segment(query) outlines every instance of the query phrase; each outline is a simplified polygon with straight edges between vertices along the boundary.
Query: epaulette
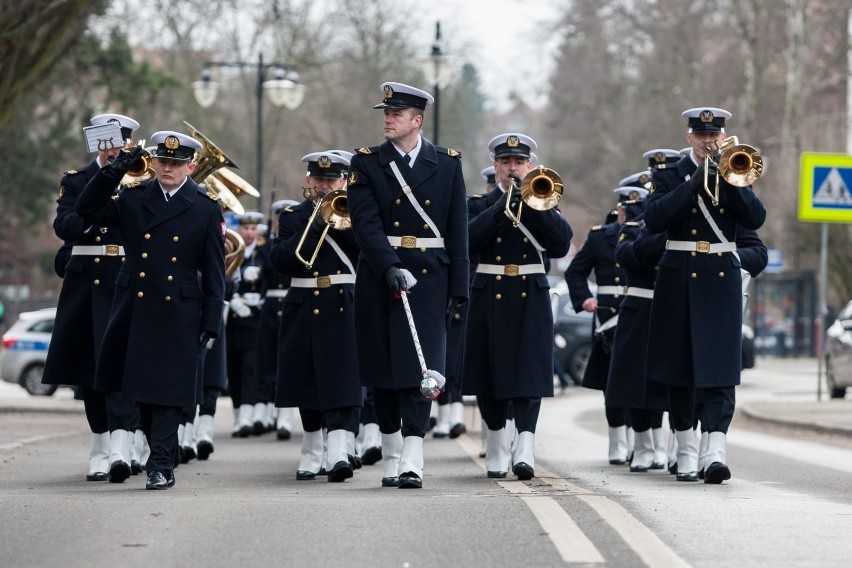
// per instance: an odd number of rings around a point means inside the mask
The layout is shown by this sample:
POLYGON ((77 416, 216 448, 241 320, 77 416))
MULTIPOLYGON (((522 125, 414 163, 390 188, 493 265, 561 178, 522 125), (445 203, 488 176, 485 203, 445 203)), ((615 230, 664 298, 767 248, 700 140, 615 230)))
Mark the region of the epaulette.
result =
POLYGON ((604 225, 596 225, 592 227, 591 227, 590 231, 598 231, 604 228, 604 225))
POLYGON ((489 194, 485 193, 480 193, 482 194, 476 194, 469 196, 469 199, 477 199, 486 197, 489 194))
POLYGON ((220 200, 218 196, 212 192, 206 192, 199 189, 199 193, 203 194, 206 197, 212 200, 213 201, 218 203, 220 200))
POLYGON ((655 189, 655 186, 653 182, 648 182, 647 186, 649 194, 654 193, 655 189))
POLYGON ((137 180, 133 180, 135 181, 132 181, 127 184, 123 185, 124 188, 127 189, 135 188, 141 184, 141 181, 137 180))
POLYGON ((375 146, 371 147, 362 147, 357 149, 357 154, 366 155, 376 153, 378 152, 379 146, 375 146))
POLYGON ((82 171, 72 169, 70 170, 65 171, 63 175, 67 176, 71 176, 82 173, 82 171))
POLYGON ((282 211, 282 213, 290 213, 294 212, 294 208, 293 210, 292 206, 286 206, 282 211))
POLYGON ((635 221, 628 221, 623 224, 626 226, 635 227, 639 227, 640 225, 640 223, 635 221))
POLYGON ((441 146, 435 146, 436 150, 441 153, 449 155, 451 157, 457 158, 461 158, 461 153, 454 149, 441 146))

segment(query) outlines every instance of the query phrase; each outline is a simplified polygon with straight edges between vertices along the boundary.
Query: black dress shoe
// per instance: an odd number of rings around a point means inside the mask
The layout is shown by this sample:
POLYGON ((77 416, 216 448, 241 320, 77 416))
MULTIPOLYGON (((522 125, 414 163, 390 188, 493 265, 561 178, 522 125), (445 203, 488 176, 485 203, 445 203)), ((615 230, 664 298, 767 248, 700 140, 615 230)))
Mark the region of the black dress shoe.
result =
POLYGON ((353 467, 350 462, 341 460, 342 461, 337 462, 328 474, 328 482, 342 482, 349 478, 353 477, 353 467))
POLYGON ((487 477, 490 478, 495 479, 499 479, 507 477, 508 472, 496 471, 487 471, 487 477))
POLYGON ((280 428, 278 429, 277 430, 277 439, 282 441, 291 439, 291 431, 285 428, 280 428))
POLYGON ((371 447, 364 451, 361 459, 364 465, 372 465, 376 463, 382 459, 382 449, 379 447, 371 447))
POLYGON ((263 434, 267 431, 265 424, 260 421, 258 421, 253 423, 252 432, 255 436, 259 436, 263 434))
POLYGON ((674 462, 668 466, 668 472, 673 475, 677 474, 677 470, 678 470, 677 466, 677 462, 674 462))
POLYGON ((322 466, 317 474, 319 476, 324 476, 328 475, 328 471, 323 467, 322 466))
POLYGON ((87 474, 86 479, 88 481, 108 481, 109 477, 108 473, 104 472, 97 472, 93 473, 87 474))
POLYGON ((449 437, 449 433, 445 432, 433 431, 432 436, 437 439, 443 439, 449 437))
POLYGON ((684 473, 678 472, 676 475, 676 481, 693 482, 698 482, 698 477, 697 472, 692 472, 684 473))
POLYGON ((144 471, 144 469, 139 461, 135 460, 131 460, 131 471, 132 475, 136 475, 144 471))
POLYGON ((657 462, 654 462, 650 468, 650 469, 655 470, 662 470, 666 469, 666 468, 665 464, 657 462))
POLYGON ((466 427, 462 422, 451 427, 449 434, 450 439, 454 439, 467 432, 466 427))
POLYGON ((121 483, 128 479, 132 473, 131 466, 120 460, 116 460, 110 465, 109 476, 109 481, 112 483, 121 483))
POLYGON ((169 472, 165 475, 165 476, 167 484, 167 487, 170 488, 174 486, 176 482, 175 476, 173 471, 169 472))
POLYGON ((146 485, 146 489, 151 490, 164 490, 169 488, 168 482, 162 472, 156 471, 152 471, 148 476, 146 485))
POLYGON ((237 437, 244 438, 250 437, 254 431, 252 427, 247 425, 243 425, 237 432, 237 437))
POLYGON ((610 459, 609 462, 610 465, 624 465, 626 464, 626 460, 618 459, 610 459))
POLYGON ((351 465, 353 469, 360 469, 362 466, 362 461, 361 457, 357 456, 358 455, 347 454, 348 460, 351 465))
POLYGON ((210 454, 214 453, 214 447, 211 441, 204 440, 197 443, 198 452, 198 456, 197 456, 199 460, 207 460, 210 454))
POLYGON ((534 478, 534 468, 528 464, 524 462, 520 462, 513 465, 513 473, 517 476, 519 480, 528 480, 534 478))
POLYGON ((296 480, 313 480, 316 478, 317 474, 313 472, 302 470, 298 470, 296 480))
POLYGON ((430 416, 428 425, 427 430, 428 431, 432 430, 435 427, 437 423, 437 418, 433 416, 430 416))
POLYGON ((705 477, 705 471, 706 470, 703 469, 699 470, 697 475, 699 480, 703 480, 705 477))
POLYGON ((420 477, 416 474, 412 472, 406 472, 401 474, 398 479, 398 487, 401 489, 422 488, 422 481, 420 477))
POLYGON ((181 463, 185 464, 192 460, 196 458, 196 452, 190 447, 180 447, 180 459, 181 463))
POLYGON ((722 482, 731 478, 730 470, 727 465, 720 462, 713 462, 706 470, 704 477, 704 483, 711 484, 721 484, 722 482))
POLYGON ((398 477, 383 477, 382 480, 382 487, 398 487, 399 483, 398 482, 398 477))

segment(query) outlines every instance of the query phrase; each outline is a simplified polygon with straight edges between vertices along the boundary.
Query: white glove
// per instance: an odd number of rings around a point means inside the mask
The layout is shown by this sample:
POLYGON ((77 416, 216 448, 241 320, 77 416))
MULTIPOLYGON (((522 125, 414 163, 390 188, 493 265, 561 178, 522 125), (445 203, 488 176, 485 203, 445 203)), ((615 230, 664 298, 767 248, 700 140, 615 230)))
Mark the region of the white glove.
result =
POLYGON ((235 294, 231 300, 229 304, 231 309, 238 317, 243 318, 247 317, 251 315, 251 309, 239 295, 235 294))
POLYGON ((247 292, 242 295, 245 304, 250 307, 259 307, 262 302, 262 298, 260 294, 252 292, 247 292))
POLYGON ((255 282, 259 278, 261 267, 257 266, 250 266, 246 267, 242 274, 242 279, 247 282, 255 282))

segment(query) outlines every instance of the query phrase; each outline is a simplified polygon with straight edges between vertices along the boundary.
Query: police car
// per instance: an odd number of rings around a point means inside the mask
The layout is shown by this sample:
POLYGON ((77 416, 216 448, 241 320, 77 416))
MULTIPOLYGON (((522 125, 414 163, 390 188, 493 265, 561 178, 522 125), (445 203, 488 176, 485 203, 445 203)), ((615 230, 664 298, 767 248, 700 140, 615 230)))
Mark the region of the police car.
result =
POLYGON ((57 385, 45 385, 41 383, 42 375, 53 328, 56 308, 47 308, 41 310, 21 313, 19 318, 2 337, 2 350, 0 350, 0 377, 7 382, 19 384, 32 395, 51 396, 57 389, 57 385))
POLYGON ((834 322, 826 331, 826 347, 825 351, 828 389, 831 398, 844 398, 848 387, 852 386, 852 300, 841 311, 834 322))

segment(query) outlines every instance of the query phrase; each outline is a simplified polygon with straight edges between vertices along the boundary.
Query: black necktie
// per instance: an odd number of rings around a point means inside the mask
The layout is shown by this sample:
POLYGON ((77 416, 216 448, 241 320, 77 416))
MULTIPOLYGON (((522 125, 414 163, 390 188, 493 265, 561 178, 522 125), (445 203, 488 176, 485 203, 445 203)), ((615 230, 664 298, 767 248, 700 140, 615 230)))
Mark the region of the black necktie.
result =
POLYGON ((168 192, 164 192, 165 199, 167 202, 170 198, 170 194, 168 192))
POLYGON ((411 160, 411 156, 409 154, 405 154, 404 157, 404 161, 408 164, 410 164, 411 160))

